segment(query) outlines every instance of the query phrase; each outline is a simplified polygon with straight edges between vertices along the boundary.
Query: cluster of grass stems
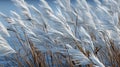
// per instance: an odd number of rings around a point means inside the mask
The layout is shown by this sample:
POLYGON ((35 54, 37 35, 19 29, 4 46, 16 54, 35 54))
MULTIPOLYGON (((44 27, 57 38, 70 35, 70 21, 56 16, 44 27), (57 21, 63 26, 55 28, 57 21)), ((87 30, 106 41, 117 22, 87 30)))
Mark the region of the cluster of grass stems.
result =
MULTIPOLYGON (((19 36, 19 31, 16 30, 18 30, 15 25, 14 28, 14 33, 19 44, 19 46, 18 46, 17 47, 17 43, 13 41, 14 42, 13 47, 16 47, 16 49, 14 48, 16 51, 16 53, 9 56, 4 56, 5 60, 9 60, 11 62, 9 62, 4 66, 14 67, 12 66, 19 67, 93 67, 94 65, 94 63, 91 63, 86 65, 82 65, 81 66, 78 61, 78 63, 79 65, 76 65, 77 63, 77 61, 73 61, 71 57, 70 55, 69 57, 69 53, 68 51, 68 55, 65 55, 60 52, 53 52, 50 50, 48 49, 52 49, 48 46, 44 46, 49 48, 45 51, 38 50, 40 49, 34 45, 37 45, 32 41, 31 40, 27 35, 27 34, 22 27, 21 31, 22 30, 24 34, 23 35, 25 40, 22 40, 22 38, 20 34, 19 36), (19 49, 17 48, 19 47, 19 49)), ((94 53, 96 57, 98 57, 99 60, 107 67, 120 67, 120 47, 116 46, 115 47, 115 42, 112 40, 110 40, 105 43, 109 45, 109 47, 107 46, 103 47, 105 48, 101 47, 95 47, 94 53), (106 59, 109 63, 107 64, 105 63, 106 59)), ((71 45, 74 46, 86 56, 89 57, 90 52, 83 52, 85 51, 81 48, 80 43, 79 43, 75 40, 73 40, 76 45, 71 45)), ((92 40, 96 40, 95 36, 93 35, 95 34, 91 34, 91 38, 92 40)), ((44 24, 46 26, 43 26, 43 30, 47 33, 46 25, 44 24)), ((26 21, 30 21, 30 23, 32 19, 28 17, 27 13, 28 20, 27 18, 26 21)), ((66 49, 66 53, 67 52, 67 48, 63 48, 66 49)), ((74 33, 76 34, 77 29, 74 33)), ((76 23, 77 25, 77 20, 75 21, 76 23)), ((37 12, 36 9, 35 11, 37 12)), ((11 21, 10 23, 12 23, 11 21)), ((77 28, 76 26, 75 28, 77 28)), ((10 30, 9 28, 8 30, 10 30)))

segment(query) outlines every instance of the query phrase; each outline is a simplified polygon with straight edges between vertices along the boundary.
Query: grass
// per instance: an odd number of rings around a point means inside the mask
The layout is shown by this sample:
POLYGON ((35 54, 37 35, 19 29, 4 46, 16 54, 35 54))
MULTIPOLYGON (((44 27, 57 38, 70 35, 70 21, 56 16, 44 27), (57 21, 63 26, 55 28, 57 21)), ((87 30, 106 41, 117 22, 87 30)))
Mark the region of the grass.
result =
MULTIPOLYGON (((87 13, 86 10, 84 11, 83 7, 86 5, 80 5, 78 4, 83 4, 83 0, 77 0, 76 7, 73 6, 69 4, 70 1, 68 0, 68 2, 64 0, 56 1, 57 5, 58 4, 56 8, 58 9, 57 12, 53 11, 51 7, 46 1, 42 0, 40 2, 41 4, 39 5, 40 9, 38 9, 33 6, 28 4, 23 0, 13 0, 14 3, 20 8, 21 14, 17 13, 18 12, 11 11, 12 16, 8 16, 4 14, 0 14, 1 18, 2 18, 7 22, 9 27, 6 30, 4 27, 5 32, 9 31, 10 36, 16 39, 11 41, 13 48, 16 52, 16 53, 9 55, 3 57, 6 64, 3 64, 4 67, 14 67, 12 66, 19 67, 92 67, 96 66, 103 67, 120 67, 120 50, 119 43, 115 42, 117 38, 112 38, 112 35, 113 31, 114 32, 114 36, 116 35, 120 36, 119 35, 118 31, 114 30, 115 28, 114 27, 110 28, 111 26, 107 28, 107 26, 103 20, 103 24, 101 24, 95 20, 98 19, 99 20, 101 19, 95 17, 94 12, 92 14, 89 10, 92 8, 88 6, 89 8, 87 13), (105 28, 103 29, 95 29, 94 24, 97 25, 101 25, 102 28, 105 28), (92 21, 94 21, 95 22, 92 26, 92 21), (80 12, 82 13, 83 12, 83 15, 79 14, 80 12), (108 31, 110 33, 111 35, 108 35, 108 31), (79 8, 83 10, 79 10, 79 8), (96 19, 94 19, 92 18, 96 18, 96 19), (112 31, 112 33, 111 33, 111 29, 112 31)), ((120 28, 116 25, 116 26, 118 30, 120 28)), ((103 9, 99 8, 99 10, 103 9)), ((109 15, 113 16, 110 14, 109 14, 109 15)), ((84 4, 86 3, 85 1, 84 4)))

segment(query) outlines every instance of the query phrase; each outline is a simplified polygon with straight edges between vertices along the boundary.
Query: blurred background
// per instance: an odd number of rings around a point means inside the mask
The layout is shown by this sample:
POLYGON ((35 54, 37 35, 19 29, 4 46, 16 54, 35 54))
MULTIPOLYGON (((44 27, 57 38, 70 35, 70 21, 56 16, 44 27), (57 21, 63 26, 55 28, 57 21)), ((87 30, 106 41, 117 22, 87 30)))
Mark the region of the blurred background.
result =
MULTIPOLYGON (((0 12, 2 12, 6 14, 10 14, 10 10, 18 11, 16 10, 19 10, 15 8, 17 8, 11 0, 0 0, 0 12)), ((35 6, 38 7, 39 0, 25 0, 26 2, 35 6)), ((47 0, 49 1, 51 0, 47 0)), ((52 0, 52 1, 53 1, 54 0, 52 0)))
MULTIPOLYGON (((16 10, 19 10, 15 8, 17 8, 11 0, 0 0, 0 12, 2 12, 6 14, 10 14, 10 10, 18 11, 16 10)), ((26 2, 30 4, 35 6, 35 7, 39 8, 39 6, 38 6, 40 1, 38 0, 25 0, 26 2)), ((53 9, 54 7, 56 6, 52 3, 56 0, 45 0, 50 4, 48 5, 52 6, 53 9)), ((75 0, 71 0, 72 4, 75 0)))

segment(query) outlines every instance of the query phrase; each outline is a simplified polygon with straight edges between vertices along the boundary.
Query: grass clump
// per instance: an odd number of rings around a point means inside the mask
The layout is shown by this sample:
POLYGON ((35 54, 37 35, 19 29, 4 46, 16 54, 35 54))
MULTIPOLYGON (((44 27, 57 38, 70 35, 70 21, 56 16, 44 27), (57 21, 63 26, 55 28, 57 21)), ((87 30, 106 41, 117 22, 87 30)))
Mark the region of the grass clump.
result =
MULTIPOLYGON (((5 67, 9 66, 22 67, 92 67, 96 66, 103 67, 120 67, 120 54, 119 39, 120 41, 119 32, 119 20, 117 20, 119 15, 119 11, 115 10, 116 11, 111 8, 117 4, 118 4, 117 1, 111 2, 107 1, 103 4, 99 1, 94 1, 92 2, 96 4, 96 7, 85 0, 76 0, 76 2, 74 6, 70 1, 71 0, 56 0, 54 4, 56 5, 56 10, 55 12, 51 6, 49 6, 48 2, 44 0, 40 0, 39 8, 34 7, 34 6, 27 3, 23 0, 12 0, 19 8, 20 10, 20 14, 19 12, 11 11, 11 16, 8 16, 4 14, 0 13, 0 17, 4 19, 3 21, 7 23, 6 27, 2 27, 2 32, 4 32, 4 34, 11 36, 9 37, 3 36, 3 38, 5 38, 8 42, 12 47, 12 49, 9 45, 10 50, 13 51, 11 55, 3 56, 2 60, 7 61, 2 65, 5 65, 5 67), (107 6, 107 3, 109 3, 112 5, 107 6), (117 15, 116 12, 114 12, 117 11, 117 15)), ((119 5, 115 6, 119 8, 119 5)))

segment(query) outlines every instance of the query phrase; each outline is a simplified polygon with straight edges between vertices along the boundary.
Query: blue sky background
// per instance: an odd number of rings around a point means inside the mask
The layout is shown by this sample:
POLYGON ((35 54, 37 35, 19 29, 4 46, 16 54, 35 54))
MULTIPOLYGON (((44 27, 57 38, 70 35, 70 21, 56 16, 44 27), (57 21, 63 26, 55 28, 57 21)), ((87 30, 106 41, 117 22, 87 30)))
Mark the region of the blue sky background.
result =
MULTIPOLYGON (((10 10, 17 10, 17 8, 13 3, 11 0, 0 0, 0 12, 2 12, 6 14, 8 14, 10 10)), ((27 2, 28 3, 36 6, 37 7, 39 3, 39 0, 26 0, 27 2)))
MULTIPOLYGON (((10 14, 9 10, 10 11, 11 10, 15 10, 16 12, 17 8, 13 3, 11 0, 0 0, 0 12, 2 12, 6 14, 10 14)), ((25 0, 26 2, 33 5, 38 8, 39 0, 25 0)), ((49 1, 47 2, 51 5, 50 6, 54 7, 53 2, 54 1, 56 0, 47 0, 45 1, 49 1)), ((76 0, 71 0, 71 2, 74 2, 76 0)))

